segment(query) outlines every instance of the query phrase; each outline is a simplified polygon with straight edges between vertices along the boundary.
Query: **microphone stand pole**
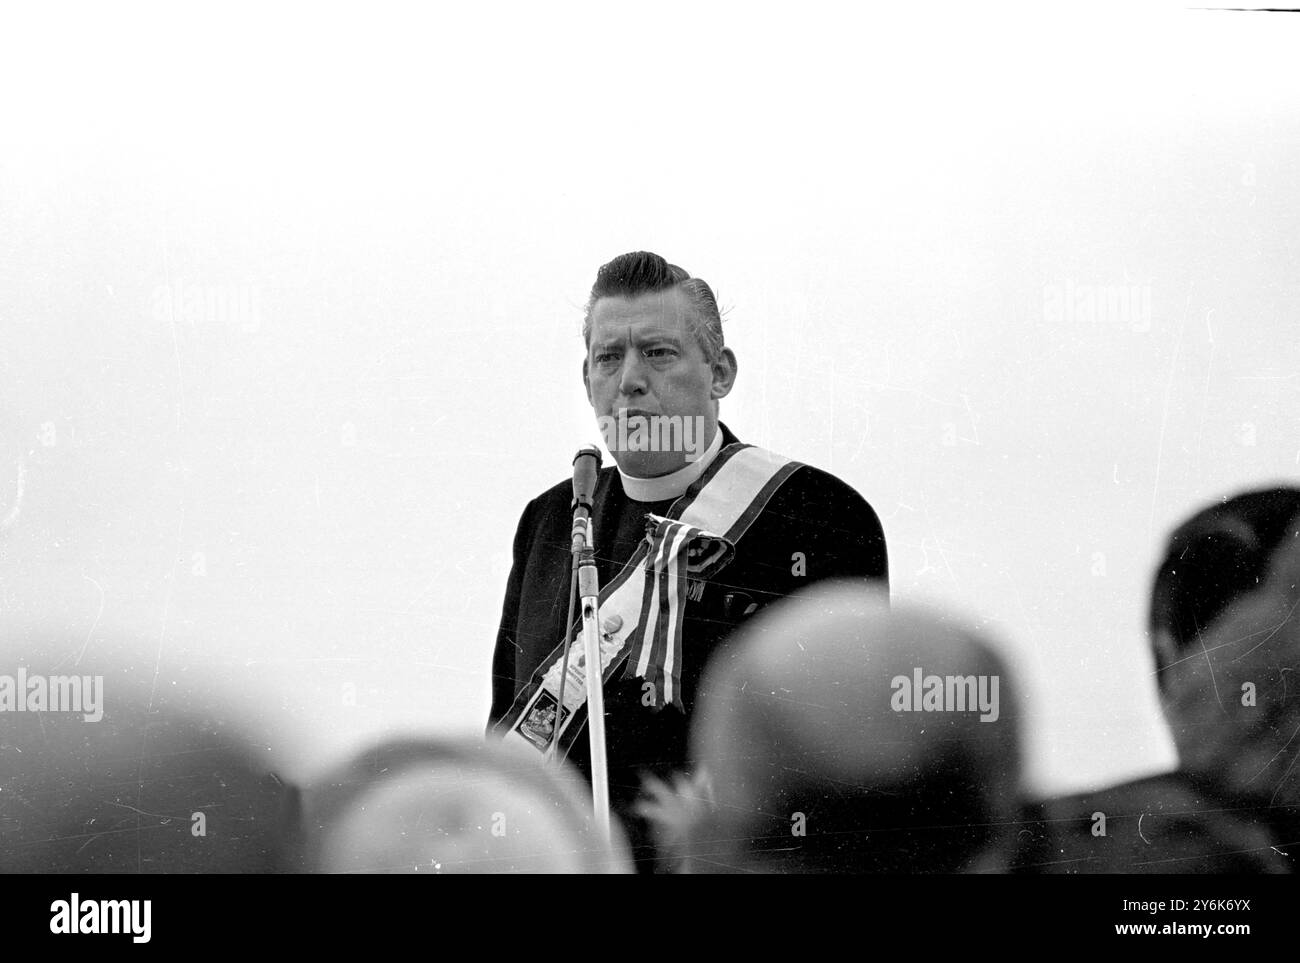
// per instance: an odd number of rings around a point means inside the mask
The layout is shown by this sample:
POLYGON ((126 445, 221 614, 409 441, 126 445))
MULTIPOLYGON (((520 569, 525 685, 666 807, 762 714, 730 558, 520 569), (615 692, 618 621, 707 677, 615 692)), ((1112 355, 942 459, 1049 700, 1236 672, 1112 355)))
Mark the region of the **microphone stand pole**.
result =
MULTIPOLYGON (((585 657, 590 753, 593 787, 593 803, 596 825, 603 839, 608 840, 610 835, 610 822, 602 667, 600 648, 601 636, 598 605, 599 587, 593 547, 590 540, 590 519, 584 519, 586 531, 582 536, 583 546, 577 552, 578 593, 580 600, 585 657)), ((579 538, 575 524, 574 540, 576 545, 579 538)))
MULTIPOLYGON (((603 689, 603 670, 600 652, 601 633, 599 618, 599 581, 594 559, 594 549, 590 511, 596 469, 599 465, 599 453, 594 449, 584 449, 574 460, 589 458, 586 484, 575 481, 574 518, 571 539, 572 566, 567 627, 572 624, 574 582, 580 600, 584 649, 590 755, 595 825, 603 840, 610 839, 610 817, 603 689)), ((571 646, 566 638, 561 673, 554 733, 547 752, 547 759, 554 759, 564 708, 564 690, 568 677, 568 659, 571 646)))

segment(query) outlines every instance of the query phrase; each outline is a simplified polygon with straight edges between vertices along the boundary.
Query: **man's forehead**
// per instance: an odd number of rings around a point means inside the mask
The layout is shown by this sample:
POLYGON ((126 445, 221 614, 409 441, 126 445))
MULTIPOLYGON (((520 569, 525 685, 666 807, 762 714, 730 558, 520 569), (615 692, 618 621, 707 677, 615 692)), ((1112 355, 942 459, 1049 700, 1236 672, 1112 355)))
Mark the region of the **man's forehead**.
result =
POLYGON ((692 330, 697 320, 696 312, 688 297, 678 287, 663 291, 651 292, 630 298, 618 296, 600 298, 593 307, 592 315, 593 339, 604 336, 622 337, 630 326, 634 334, 643 336, 655 332, 678 335, 692 330))

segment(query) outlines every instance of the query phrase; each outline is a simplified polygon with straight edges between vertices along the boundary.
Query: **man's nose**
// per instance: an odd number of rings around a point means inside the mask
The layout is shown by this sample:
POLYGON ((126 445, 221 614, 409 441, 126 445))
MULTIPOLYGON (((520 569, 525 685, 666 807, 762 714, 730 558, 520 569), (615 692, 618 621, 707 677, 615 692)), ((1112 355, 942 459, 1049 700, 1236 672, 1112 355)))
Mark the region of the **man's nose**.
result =
POLYGON ((645 392, 647 387, 645 366, 642 359, 636 353, 630 353, 626 359, 620 373, 620 392, 624 395, 640 394, 645 392))

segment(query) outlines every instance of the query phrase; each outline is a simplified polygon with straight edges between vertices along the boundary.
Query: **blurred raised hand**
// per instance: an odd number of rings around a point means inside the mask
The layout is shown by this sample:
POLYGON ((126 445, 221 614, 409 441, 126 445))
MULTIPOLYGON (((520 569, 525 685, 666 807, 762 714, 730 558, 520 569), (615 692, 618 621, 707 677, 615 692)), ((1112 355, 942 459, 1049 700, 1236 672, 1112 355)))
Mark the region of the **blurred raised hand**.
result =
POLYGON ((690 830, 704 819, 714 804, 714 796, 711 776, 703 767, 692 775, 677 771, 671 775, 671 784, 652 774, 643 774, 641 794, 634 806, 634 812, 648 821, 657 851, 668 860, 673 872, 684 872, 690 830))

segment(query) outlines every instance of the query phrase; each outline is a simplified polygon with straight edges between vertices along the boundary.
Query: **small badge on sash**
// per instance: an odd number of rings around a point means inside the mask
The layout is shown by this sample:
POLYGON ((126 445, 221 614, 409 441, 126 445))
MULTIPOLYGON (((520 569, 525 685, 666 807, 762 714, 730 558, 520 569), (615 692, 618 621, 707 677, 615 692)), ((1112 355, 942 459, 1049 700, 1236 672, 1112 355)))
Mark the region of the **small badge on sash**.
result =
MULTIPOLYGON (((519 726, 519 733, 541 751, 545 751, 553 736, 556 724, 556 699, 543 690, 519 726)), ((561 727, 571 712, 567 708, 561 708, 560 723, 561 727)))

